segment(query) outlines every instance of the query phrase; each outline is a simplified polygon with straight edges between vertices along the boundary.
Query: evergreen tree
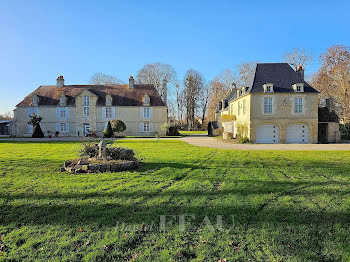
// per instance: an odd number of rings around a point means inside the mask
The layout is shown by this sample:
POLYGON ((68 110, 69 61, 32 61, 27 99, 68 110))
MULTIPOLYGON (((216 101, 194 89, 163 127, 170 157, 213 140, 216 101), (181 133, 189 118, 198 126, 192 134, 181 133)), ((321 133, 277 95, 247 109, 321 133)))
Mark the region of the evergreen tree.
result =
POLYGON ((41 129, 40 124, 37 124, 35 127, 35 129, 32 135, 32 138, 44 138, 44 134, 42 130, 41 129))
POLYGON ((114 135, 112 127, 110 122, 109 120, 106 128, 103 132, 104 136, 104 137, 109 138, 113 137, 114 135))

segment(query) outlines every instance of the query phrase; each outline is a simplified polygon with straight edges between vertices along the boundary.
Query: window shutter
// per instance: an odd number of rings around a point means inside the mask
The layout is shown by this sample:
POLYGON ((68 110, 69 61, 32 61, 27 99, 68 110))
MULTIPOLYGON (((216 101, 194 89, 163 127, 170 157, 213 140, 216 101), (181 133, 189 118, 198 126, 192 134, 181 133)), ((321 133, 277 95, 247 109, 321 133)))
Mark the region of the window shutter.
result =
POLYGON ((143 122, 140 122, 140 132, 143 132, 144 130, 144 126, 143 122))
POLYGON ((32 108, 30 107, 28 107, 28 115, 31 116, 32 116, 32 108))
POLYGON ((58 131, 59 133, 60 129, 60 123, 56 123, 56 131, 58 131))
MULTIPOLYGON (((56 118, 59 119, 60 117, 60 108, 58 107, 56 107, 56 118)), ((59 131, 59 130, 58 129, 58 131, 59 131)))
POLYGON ((33 110, 34 114, 38 115, 38 107, 34 107, 33 110))
POLYGON ((67 120, 69 117, 69 108, 67 107, 65 107, 65 116, 67 120))
POLYGON ((143 119, 144 118, 144 114, 142 113, 144 113, 143 108, 144 107, 140 107, 140 118, 143 119))
POLYGON ((66 125, 66 133, 69 133, 69 123, 64 124, 66 125))
POLYGON ((150 107, 149 110, 149 116, 151 120, 153 117, 153 108, 150 107))
POLYGON ((105 128, 106 130, 108 123, 109 122, 105 122, 104 130, 105 128))
POLYGON ((106 119, 106 107, 102 107, 102 119, 106 119))
POLYGON ((28 133, 32 134, 33 132, 33 126, 32 125, 28 125, 28 133))
POLYGON ((115 119, 115 107, 112 107, 112 119, 115 119))
POLYGON ((150 121, 149 126, 150 132, 153 132, 153 123, 151 122, 150 121))

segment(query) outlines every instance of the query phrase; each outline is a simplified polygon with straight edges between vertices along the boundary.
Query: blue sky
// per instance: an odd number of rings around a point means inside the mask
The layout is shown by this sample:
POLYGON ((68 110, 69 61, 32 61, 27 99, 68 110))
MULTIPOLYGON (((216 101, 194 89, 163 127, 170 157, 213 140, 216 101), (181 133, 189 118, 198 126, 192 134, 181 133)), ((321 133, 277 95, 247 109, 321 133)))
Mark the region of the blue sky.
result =
MULTIPOLYGON (((335 44, 350 45, 350 1, 209 1, 47 1, 29 1, 1 0, 0 5, 0 91, 0 113, 9 111, 28 94, 40 85, 54 84, 58 75, 64 75, 67 84, 87 84, 93 72, 101 72, 115 75, 126 82, 130 74, 134 75, 145 63, 160 62, 168 63, 174 66, 180 80, 189 67, 198 70, 209 80, 226 68, 233 68, 238 64, 245 61, 258 60, 262 62, 280 62, 282 54, 295 47, 305 48, 310 51, 317 57, 328 47, 335 44)), ((316 59, 305 73, 311 73, 317 70, 319 64, 316 59)))

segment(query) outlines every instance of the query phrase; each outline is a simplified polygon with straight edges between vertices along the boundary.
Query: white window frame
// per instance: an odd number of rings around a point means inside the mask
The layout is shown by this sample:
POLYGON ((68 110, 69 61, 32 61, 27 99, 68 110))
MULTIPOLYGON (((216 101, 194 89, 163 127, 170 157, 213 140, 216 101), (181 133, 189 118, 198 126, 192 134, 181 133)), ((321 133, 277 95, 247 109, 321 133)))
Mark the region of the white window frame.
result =
POLYGON ((112 103, 112 101, 110 97, 108 97, 106 101, 107 106, 108 105, 111 105, 112 103))
POLYGON ((264 84, 263 86, 265 94, 266 93, 273 93, 274 92, 273 88, 273 84, 264 84))
POLYGON ((38 102, 38 98, 35 96, 34 95, 32 102, 34 103, 32 104, 37 104, 38 102))
POLYGON ((263 110, 264 114, 272 114, 273 112, 273 98, 271 97, 264 97, 263 110))
POLYGON ((296 83, 298 84, 294 84, 293 87, 294 92, 299 93, 305 92, 304 91, 304 84, 300 83, 296 83))
POLYGON ((60 108, 60 117, 61 119, 65 119, 66 117, 66 112, 65 108, 60 108))
POLYGON ((112 107, 106 107, 105 110, 105 114, 107 119, 111 119, 112 117, 112 107))
POLYGON ((66 127, 66 123, 60 123, 60 131, 58 132, 62 133, 66 133, 67 132, 66 127))
POLYGON ((90 101, 90 97, 88 96, 84 96, 83 99, 84 100, 83 103, 84 106, 89 106, 90 101))
POLYGON ((143 110, 143 118, 146 119, 150 119, 151 117, 151 112, 149 111, 151 111, 149 107, 144 107, 143 110))
POLYGON ((150 123, 148 122, 144 122, 143 125, 143 132, 150 132, 150 123))
POLYGON ((303 98, 301 97, 296 97, 294 100, 294 113, 303 113, 303 98))
POLYGON ((84 106, 83 109, 83 114, 85 118, 86 116, 86 118, 90 116, 90 111, 88 106, 84 106))

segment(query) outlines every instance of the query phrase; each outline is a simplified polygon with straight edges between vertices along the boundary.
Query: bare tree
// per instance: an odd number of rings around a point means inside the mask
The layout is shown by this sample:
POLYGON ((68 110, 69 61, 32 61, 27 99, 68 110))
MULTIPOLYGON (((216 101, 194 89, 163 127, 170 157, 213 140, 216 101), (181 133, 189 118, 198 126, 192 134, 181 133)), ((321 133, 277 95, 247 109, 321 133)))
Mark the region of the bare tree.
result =
POLYGON ((300 67, 304 68, 311 63, 313 58, 312 54, 303 49, 297 48, 295 48, 290 51, 285 53, 282 58, 283 58, 284 61, 294 67, 294 68, 296 72, 299 68, 300 67))
POLYGON ((123 81, 118 78, 114 76, 109 75, 99 72, 97 72, 92 76, 90 80, 90 84, 95 85, 115 85, 124 84, 123 81))
POLYGON ((13 119, 13 115, 12 112, 8 111, 10 112, 3 113, 5 114, 0 114, 0 120, 11 120, 13 119))
POLYGON ((136 81, 140 84, 150 84, 154 85, 160 95, 165 103, 167 103, 168 83, 175 83, 176 79, 176 72, 174 68, 170 65, 157 62, 158 63, 147 64, 137 72, 136 81))
POLYGON ((180 83, 177 83, 176 86, 176 101, 177 107, 178 119, 180 123, 180 126, 182 126, 183 120, 183 115, 185 107, 185 98, 184 89, 181 89, 180 83))
POLYGON ((335 100, 335 104, 336 110, 341 117, 346 123, 350 123, 350 47, 341 45, 336 45, 328 48, 326 52, 321 55, 321 59, 322 63, 321 67, 316 74, 313 80, 313 84, 321 93, 321 98, 332 98, 335 100))
POLYGON ((210 86, 209 84, 205 84, 200 93, 200 104, 201 114, 202 126, 202 130, 205 130, 205 122, 207 111, 208 103, 210 92, 210 86))
POLYGON ((247 81, 249 77, 254 70, 258 62, 259 61, 253 61, 249 62, 244 62, 237 66, 238 74, 238 79, 236 85, 237 83, 238 87, 242 87, 247 81))
POLYGON ((195 112, 198 106, 198 102, 200 94, 201 91, 204 85, 204 81, 203 77, 199 72, 192 69, 191 69, 186 72, 184 79, 185 94, 186 100, 186 117, 188 126, 188 130, 193 130, 194 126, 195 116, 195 112))

